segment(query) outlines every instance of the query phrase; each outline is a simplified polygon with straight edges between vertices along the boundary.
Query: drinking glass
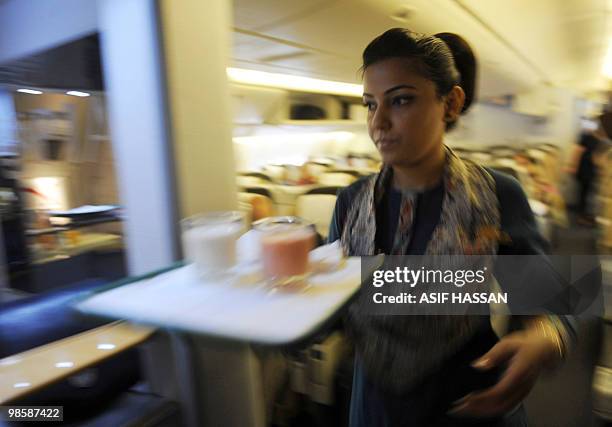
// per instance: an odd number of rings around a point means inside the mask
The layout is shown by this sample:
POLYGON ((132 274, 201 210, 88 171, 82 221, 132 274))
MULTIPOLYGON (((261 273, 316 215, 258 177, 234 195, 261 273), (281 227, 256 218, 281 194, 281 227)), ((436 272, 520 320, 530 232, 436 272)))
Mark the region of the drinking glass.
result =
POLYGON ((220 211, 198 214, 187 218, 181 221, 182 237, 184 256, 187 261, 194 264, 198 273, 201 278, 215 278, 225 275, 236 263, 236 241, 244 229, 245 219, 243 213, 238 211, 220 211))
POLYGON ((254 223, 254 227, 260 234, 260 241, 263 270, 264 275, 273 288, 296 289, 302 289, 306 287, 306 281, 309 271, 309 252, 315 247, 316 235, 313 225, 297 217, 284 216, 267 218, 254 223))

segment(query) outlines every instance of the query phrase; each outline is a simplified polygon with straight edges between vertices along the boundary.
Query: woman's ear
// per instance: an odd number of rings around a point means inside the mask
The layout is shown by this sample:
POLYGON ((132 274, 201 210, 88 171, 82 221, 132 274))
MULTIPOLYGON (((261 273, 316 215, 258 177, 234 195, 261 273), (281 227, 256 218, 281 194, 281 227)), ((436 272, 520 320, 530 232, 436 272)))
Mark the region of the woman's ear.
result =
POLYGON ((463 90, 460 86, 455 85, 446 97, 445 106, 445 113, 444 120, 447 122, 455 122, 458 118, 461 113, 465 100, 465 94, 463 90))

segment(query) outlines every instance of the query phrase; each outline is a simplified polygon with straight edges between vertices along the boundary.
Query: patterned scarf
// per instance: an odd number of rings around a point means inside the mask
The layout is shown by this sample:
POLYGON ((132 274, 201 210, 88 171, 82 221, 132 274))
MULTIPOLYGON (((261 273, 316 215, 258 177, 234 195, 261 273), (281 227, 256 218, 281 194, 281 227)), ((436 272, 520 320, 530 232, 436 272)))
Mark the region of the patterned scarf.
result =
POLYGON ((394 255, 402 255, 406 253, 412 236, 412 227, 414 220, 414 215, 416 208, 416 202, 417 194, 413 192, 410 193, 402 192, 399 216, 397 229, 395 234, 393 246, 391 252, 394 255))
MULTIPOLYGON (((353 341, 368 378, 383 389, 399 393, 408 391, 435 371, 479 330, 488 318, 481 316, 438 315, 434 316, 375 316, 363 314, 359 300, 350 307, 347 319, 347 330, 353 341)), ((446 163, 443 175, 445 193, 443 197, 440 219, 426 247, 425 255, 496 255, 498 246, 495 230, 500 230, 499 202, 496 196, 494 179, 486 170, 477 164, 460 159, 446 146, 446 163)), ((352 256, 376 255, 376 209, 380 206, 385 191, 391 183, 392 169, 385 165, 380 173, 370 177, 354 200, 348 212, 340 241, 345 254, 352 256)), ((401 217, 397 233, 405 232, 411 228, 412 224, 402 226, 401 217)), ((402 247, 406 249, 406 239, 396 236, 394 242, 401 242, 402 247)))

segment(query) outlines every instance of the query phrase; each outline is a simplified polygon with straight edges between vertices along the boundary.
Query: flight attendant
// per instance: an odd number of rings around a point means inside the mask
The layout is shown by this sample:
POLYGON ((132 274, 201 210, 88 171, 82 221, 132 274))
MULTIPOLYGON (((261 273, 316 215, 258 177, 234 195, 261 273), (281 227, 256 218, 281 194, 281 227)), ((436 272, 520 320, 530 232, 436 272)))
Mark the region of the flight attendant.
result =
MULTIPOLYGON (((361 179, 339 193, 330 230, 330 241, 339 240, 346 255, 365 256, 379 253, 401 255, 480 254, 544 254, 545 247, 524 193, 516 180, 458 158, 444 142, 445 133, 456 126, 459 116, 469 108, 474 98, 476 60, 468 44, 457 35, 446 33, 430 36, 395 27, 374 39, 363 52, 363 102, 368 111, 367 121, 368 131, 382 158, 383 165, 380 173, 361 179), (502 230, 480 234, 478 230, 502 230)), ((522 330, 507 335, 499 341, 492 330, 488 316, 366 316, 354 303, 347 318, 347 333, 354 343, 356 354, 350 417, 351 427, 454 426, 480 425, 491 426, 523 426, 527 421, 520 401, 528 394, 540 372, 561 360, 572 336, 571 323, 559 317, 531 317, 522 330)))

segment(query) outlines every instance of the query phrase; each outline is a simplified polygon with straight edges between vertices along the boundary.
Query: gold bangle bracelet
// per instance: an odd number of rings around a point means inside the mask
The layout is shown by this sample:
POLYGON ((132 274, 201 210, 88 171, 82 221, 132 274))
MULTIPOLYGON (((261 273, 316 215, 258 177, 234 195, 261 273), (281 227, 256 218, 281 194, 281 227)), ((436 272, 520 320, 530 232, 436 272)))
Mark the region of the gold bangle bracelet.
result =
POLYGON ((538 329, 541 329, 543 336, 552 340, 558 352, 559 358, 561 360, 563 360, 565 356, 565 346, 562 340, 561 335, 558 329, 550 320, 538 319, 537 321, 538 329))

